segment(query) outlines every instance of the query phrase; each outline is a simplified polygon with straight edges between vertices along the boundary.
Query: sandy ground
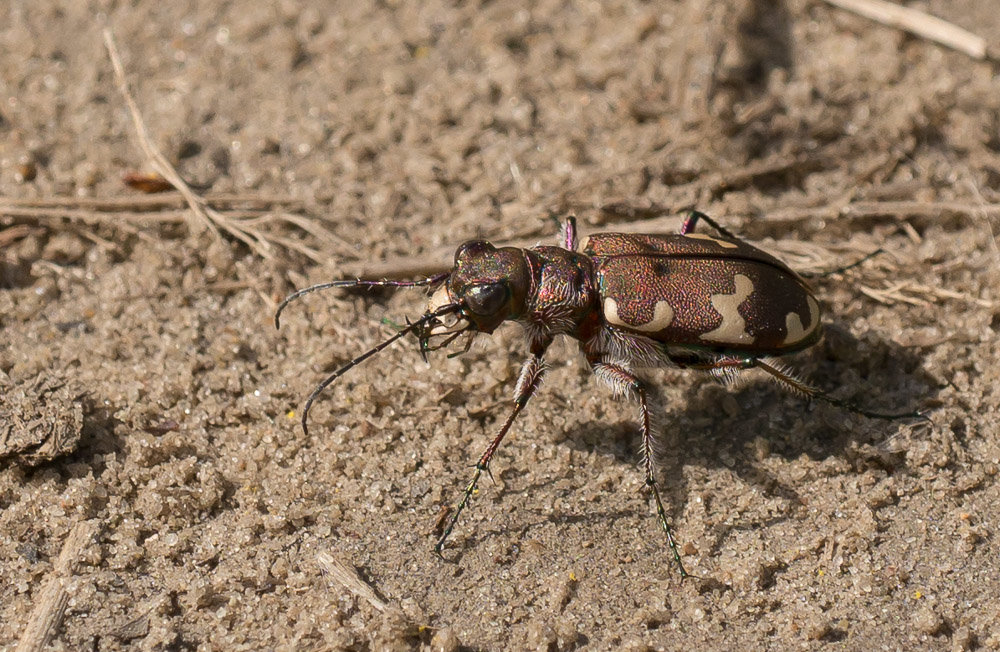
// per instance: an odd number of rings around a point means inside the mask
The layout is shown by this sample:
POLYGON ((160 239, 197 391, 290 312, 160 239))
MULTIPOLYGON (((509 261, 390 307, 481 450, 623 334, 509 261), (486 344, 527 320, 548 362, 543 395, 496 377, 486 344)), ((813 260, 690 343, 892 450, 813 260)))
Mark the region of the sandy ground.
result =
MULTIPOLYGON (((1000 649, 1000 414, 1000 252, 1000 74, 995 66, 814 1, 543 3, 343 2, 8 2, 0 34, 0 648, 36 648, 48 621, 56 650, 407 649, 1000 649), (691 371, 652 371, 666 401, 662 486, 691 579, 682 581, 668 554, 638 467, 635 413, 595 383, 573 342, 556 343, 546 383, 502 448, 440 559, 432 553, 436 523, 467 482, 472 464, 502 422, 525 351, 519 326, 505 327, 461 357, 421 359, 412 342, 394 346, 329 388, 315 408, 309 437, 297 426, 303 399, 324 375, 378 342, 424 309, 422 291, 314 294, 289 308, 281 332, 269 322, 277 301, 295 287, 355 273, 433 268, 465 239, 554 242, 561 214, 576 213, 585 231, 678 228, 677 212, 695 206, 802 270, 831 269, 881 246, 889 253, 814 282, 824 310, 827 339, 788 362, 833 395, 880 411, 923 409, 933 422, 875 420, 799 399, 762 380, 731 391, 691 371), (122 185, 123 174, 150 170, 115 80, 100 30, 111 27, 151 140, 198 193, 218 199, 219 216, 254 244, 199 228, 176 194, 145 195, 122 185), (358 578, 345 584, 326 571, 333 562, 358 578)), ((928 0, 914 5, 1000 44, 996 0, 928 0)))

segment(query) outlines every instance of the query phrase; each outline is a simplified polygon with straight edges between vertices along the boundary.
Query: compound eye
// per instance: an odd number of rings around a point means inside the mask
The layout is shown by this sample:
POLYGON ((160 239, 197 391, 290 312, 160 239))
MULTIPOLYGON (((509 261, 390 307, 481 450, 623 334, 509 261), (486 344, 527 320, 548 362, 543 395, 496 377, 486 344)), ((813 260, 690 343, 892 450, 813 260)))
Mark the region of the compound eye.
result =
POLYGON ((479 316, 491 316, 501 311, 509 300, 509 292, 505 283, 493 283, 468 287, 464 294, 465 303, 472 313, 479 316))
POLYGON ((488 242, 480 240, 475 240, 466 242, 459 246, 455 254, 455 264, 457 265, 461 260, 471 258, 481 257, 490 252, 495 251, 495 247, 488 242))

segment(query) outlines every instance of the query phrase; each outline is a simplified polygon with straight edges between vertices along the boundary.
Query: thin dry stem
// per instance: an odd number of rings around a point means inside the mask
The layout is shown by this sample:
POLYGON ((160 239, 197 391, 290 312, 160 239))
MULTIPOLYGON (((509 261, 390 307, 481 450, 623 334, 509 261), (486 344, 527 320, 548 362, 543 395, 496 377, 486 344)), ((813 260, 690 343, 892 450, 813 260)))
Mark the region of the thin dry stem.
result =
MULTIPOLYGON (((1000 215, 1000 204, 979 204, 954 201, 940 202, 894 201, 874 202, 866 201, 837 206, 826 206, 779 210, 760 219, 767 222, 795 222, 815 218, 850 220, 881 216, 924 216, 931 217, 943 214, 980 215, 1000 215)), ((357 261, 342 265, 339 270, 347 277, 400 279, 431 275, 448 270, 458 242, 419 255, 402 257, 382 262, 357 261)), ((668 233, 676 231, 681 218, 673 213, 665 215, 666 207, 648 209, 648 214, 661 216, 617 223, 607 230, 625 233, 668 233)), ((530 247, 538 244, 539 238, 495 242, 496 246, 530 247)), ((781 252, 781 242, 766 247, 781 252)), ((798 267, 801 271, 822 271, 822 267, 815 270, 798 267)), ((588 234, 585 228, 580 234, 581 239, 588 234)), ((641 210, 639 215, 646 215, 647 211, 641 210)))
MULTIPOLYGON (((182 208, 187 205, 184 196, 177 192, 166 192, 153 195, 102 198, 94 197, 54 197, 32 198, 9 198, 4 200, 0 206, 7 206, 13 209, 22 208, 83 208, 108 212, 117 211, 147 211, 170 208, 182 208)), ((302 200, 292 197, 276 195, 208 194, 201 198, 209 205, 216 208, 237 206, 251 210, 270 210, 277 206, 298 210, 302 208, 302 200)))
POLYGON ((17 646, 16 652, 37 652, 43 650, 50 642, 61 622, 72 589, 74 568, 82 550, 87 546, 96 530, 96 521, 83 521, 74 525, 66 539, 45 587, 41 592, 17 646))
POLYGON ((321 552, 316 557, 317 563, 330 579, 341 585, 357 597, 366 600, 376 609, 383 612, 390 606, 378 596, 374 589, 362 580, 355 569, 328 552, 321 552))
POLYGON ((973 296, 969 294, 952 291, 946 289, 908 281, 903 281, 890 284, 883 288, 876 288, 864 285, 859 286, 859 290, 864 294, 877 301, 886 305, 892 305, 898 303, 904 303, 915 306, 926 307, 945 299, 959 301, 975 305, 983 308, 992 309, 996 307, 996 302, 973 296))
POLYGON ((828 204, 817 206, 786 208, 777 208, 760 219, 770 223, 792 223, 812 219, 860 219, 884 216, 901 218, 910 217, 934 217, 944 214, 992 216, 1000 216, 1000 204, 975 204, 958 201, 863 201, 828 204))
POLYGON ((105 27, 103 34, 118 86, 126 102, 142 148, 155 171, 177 189, 186 201, 196 219, 192 226, 196 231, 199 227, 208 229, 218 238, 221 230, 243 242, 259 255, 267 259, 273 255, 272 246, 264 234, 256 229, 247 228, 235 222, 213 208, 188 185, 151 140, 138 107, 129 90, 123 65, 113 36, 110 30, 105 27))
POLYGON ((14 242, 20 239, 31 235, 41 230, 37 227, 33 227, 25 224, 19 224, 0 230, 0 247, 5 247, 14 242))
MULTIPOLYGON (((34 207, 27 201, 0 201, 0 216, 31 219, 39 223, 59 223, 65 220, 87 224, 107 224, 135 232, 131 224, 168 223, 189 223, 189 214, 187 210, 162 210, 164 204, 148 203, 131 204, 127 201, 116 202, 110 210, 105 200, 79 203, 84 207, 80 207, 70 198, 57 198, 50 200, 34 200, 34 207)), ((320 264, 334 254, 350 260, 356 258, 356 251, 351 245, 305 216, 284 212, 262 212, 258 210, 237 210, 227 212, 227 219, 230 223, 239 224, 245 232, 261 233, 260 228, 276 222, 284 222, 312 236, 323 246, 322 250, 311 247, 304 242, 292 238, 272 235, 268 237, 271 243, 302 254, 320 264)), ((23 237, 24 233, 17 231, 7 235, 11 240, 23 237)), ((95 235, 81 233, 86 238, 108 242, 95 235)), ((266 199, 262 199, 257 204, 267 205, 266 199)), ((240 203, 253 198, 239 198, 240 203)))
POLYGON ((11 217, 26 218, 31 218, 39 222, 56 222, 64 220, 76 221, 91 224, 99 224, 104 223, 118 226, 130 222, 155 223, 179 223, 188 221, 188 212, 184 210, 174 210, 151 212, 120 211, 108 212, 100 210, 65 208, 28 208, 14 206, 5 202, 0 202, 0 215, 11 217))
POLYGON ((881 0, 825 0, 830 4, 888 26, 898 28, 956 50, 978 60, 985 60, 989 55, 985 39, 953 24, 920 11, 881 0))

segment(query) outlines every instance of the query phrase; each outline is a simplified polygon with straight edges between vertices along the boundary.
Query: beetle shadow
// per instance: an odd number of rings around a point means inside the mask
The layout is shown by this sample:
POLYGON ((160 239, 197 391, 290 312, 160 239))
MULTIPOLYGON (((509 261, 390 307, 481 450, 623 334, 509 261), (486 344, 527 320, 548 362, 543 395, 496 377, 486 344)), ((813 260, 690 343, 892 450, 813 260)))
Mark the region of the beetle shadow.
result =
MULTIPOLYGON (((701 492, 686 479, 683 468, 688 465, 707 469, 726 469, 766 499, 777 498, 785 501, 787 508, 775 516, 742 524, 717 524, 710 533, 716 549, 737 530, 765 527, 791 518, 807 504, 795 487, 769 471, 764 461, 777 455, 789 461, 805 456, 811 460, 842 459, 856 472, 875 468, 889 476, 905 467, 905 454, 886 445, 902 423, 921 423, 917 418, 885 420, 869 418, 817 400, 809 401, 767 381, 763 372, 756 372, 753 380, 732 391, 703 374, 691 383, 684 404, 666 404, 662 416, 658 485, 670 521, 677 522, 692 494, 701 492)), ((791 370, 831 395, 866 410, 893 413, 913 411, 932 402, 942 383, 923 370, 919 353, 869 335, 860 340, 841 327, 827 326, 825 339, 814 348, 786 359, 791 370)), ((624 417, 613 423, 584 423, 570 430, 564 443, 578 450, 608 452, 621 462, 634 465, 639 461, 640 439, 638 422, 624 417)), ((660 384, 666 374, 696 373, 673 370, 642 374, 652 384, 660 384)))
POLYGON ((737 16, 733 38, 725 45, 733 51, 725 58, 727 63, 718 73, 718 84, 736 94, 736 100, 743 102, 752 101, 766 93, 770 75, 776 70, 785 70, 791 76, 794 64, 792 36, 792 16, 784 0, 752 0, 744 5, 737 16))

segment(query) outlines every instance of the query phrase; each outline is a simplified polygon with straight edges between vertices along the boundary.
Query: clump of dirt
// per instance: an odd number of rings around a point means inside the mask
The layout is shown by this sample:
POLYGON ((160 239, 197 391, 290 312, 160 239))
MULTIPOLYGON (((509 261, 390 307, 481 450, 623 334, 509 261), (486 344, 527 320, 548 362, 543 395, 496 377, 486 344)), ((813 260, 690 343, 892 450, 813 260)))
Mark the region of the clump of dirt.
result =
POLYGON ((32 382, 14 385, 6 374, 0 375, 0 386, 5 392, 0 399, 0 460, 18 462, 34 466, 74 452, 79 444, 83 428, 84 409, 82 399, 86 398, 86 392, 79 386, 58 378, 54 374, 46 372, 38 375, 32 382))

